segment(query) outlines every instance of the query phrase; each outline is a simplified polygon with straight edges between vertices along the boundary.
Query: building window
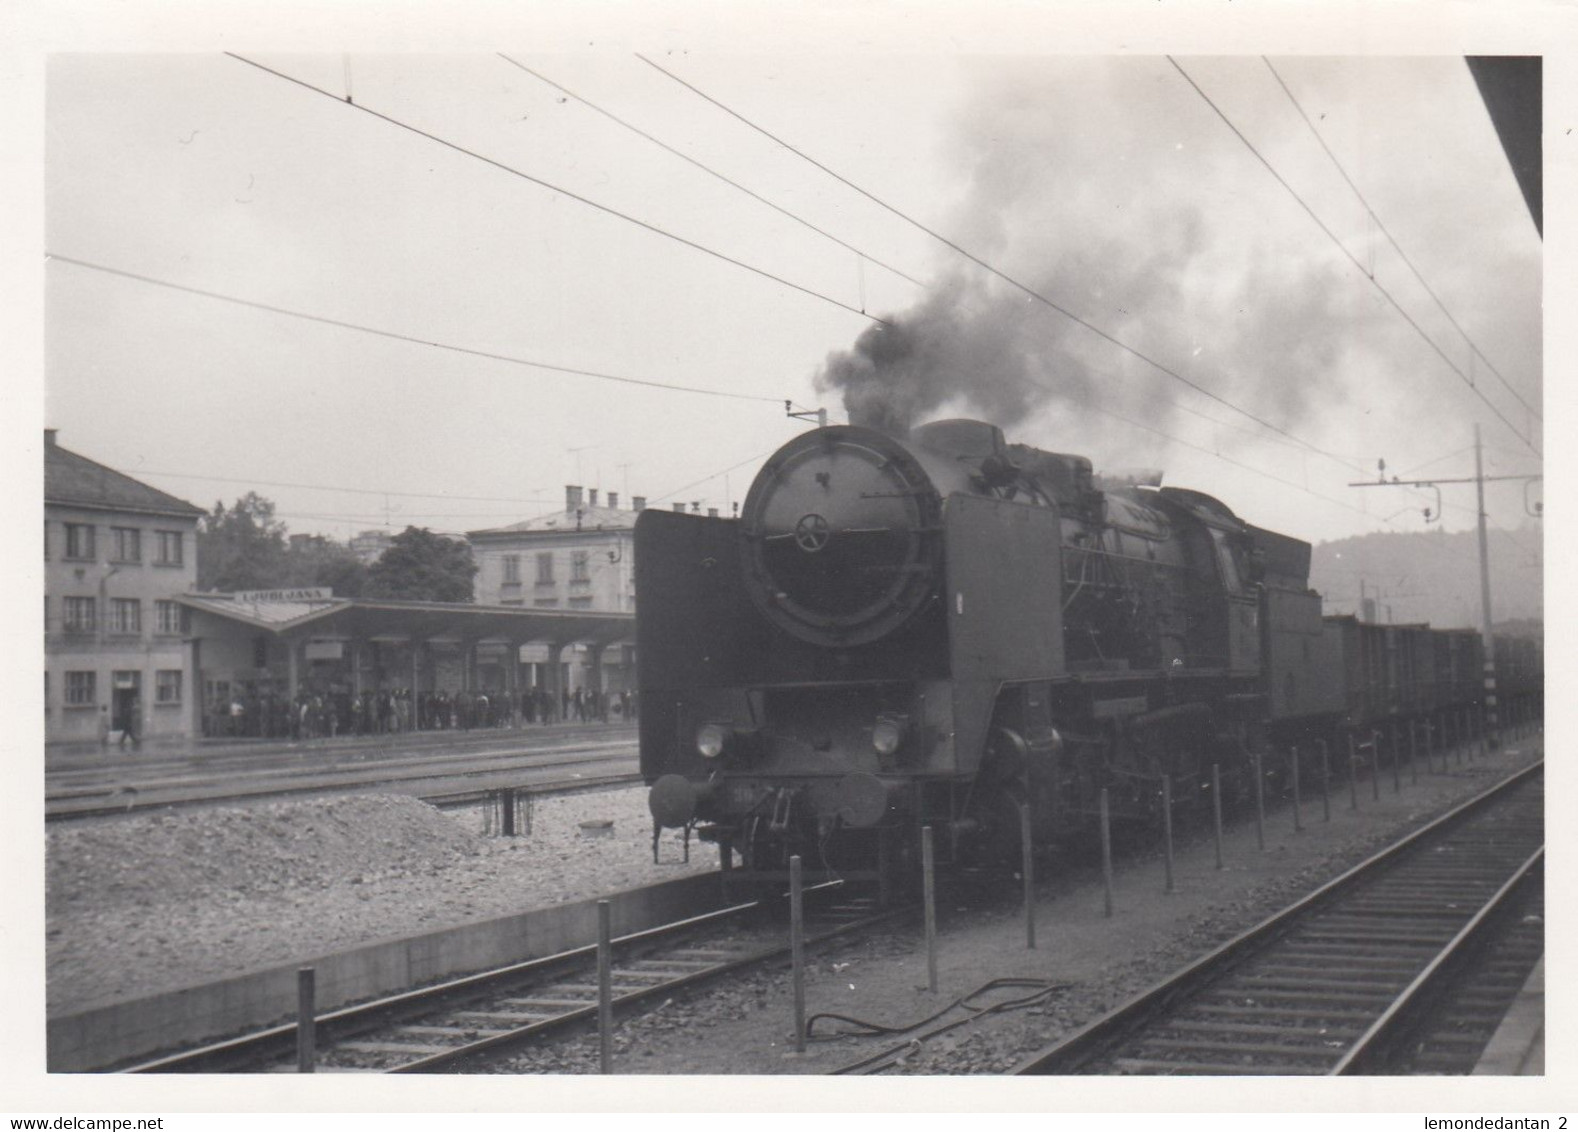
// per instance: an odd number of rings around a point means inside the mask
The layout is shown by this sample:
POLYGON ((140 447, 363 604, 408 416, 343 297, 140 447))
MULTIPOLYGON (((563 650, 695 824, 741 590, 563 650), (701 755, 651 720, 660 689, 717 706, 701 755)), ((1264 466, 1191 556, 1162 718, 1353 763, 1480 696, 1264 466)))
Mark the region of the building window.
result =
POLYGON ((92 671, 66 671, 65 702, 66 706, 80 707, 85 706, 93 707, 96 702, 96 673, 92 671))
POLYGON ((554 583, 553 568, 553 556, 550 551, 536 554, 536 584, 541 585, 550 585, 554 583))
POLYGON ((536 598, 533 603, 535 607, 552 608, 560 605, 557 598, 536 598))
POLYGON ((63 601, 63 628, 66 633, 89 633, 94 631, 96 626, 95 607, 95 599, 91 597, 65 597, 63 601))
POLYGON ((187 628, 185 607, 173 600, 158 600, 154 603, 156 607, 156 631, 161 634, 183 634, 187 628))
POLYGON ((578 609, 589 609, 592 607, 593 599, 591 595, 584 595, 582 596, 572 596, 569 601, 570 608, 578 609))
POLYGON ((182 670, 156 670, 156 704, 177 704, 181 703, 182 687, 182 670))
POLYGON ((503 579, 506 584, 518 584, 520 580, 520 557, 517 553, 503 556, 503 579))
POLYGON ((183 532, 161 530, 156 532, 157 546, 155 562, 159 565, 178 566, 183 563, 183 532))
POLYGON ((590 581, 589 568, 589 551, 579 550, 572 553, 572 567, 571 582, 584 583, 590 581))
POLYGON ((120 563, 141 563, 140 530, 134 528, 110 527, 112 561, 120 563))
POLYGON ((112 599, 110 603, 110 611, 109 631, 118 634, 135 634, 141 632, 141 620, 140 615, 141 603, 139 599, 112 599))
POLYGON ((65 558, 77 560, 94 560, 96 556, 95 527, 89 524, 65 523, 66 539, 65 558))

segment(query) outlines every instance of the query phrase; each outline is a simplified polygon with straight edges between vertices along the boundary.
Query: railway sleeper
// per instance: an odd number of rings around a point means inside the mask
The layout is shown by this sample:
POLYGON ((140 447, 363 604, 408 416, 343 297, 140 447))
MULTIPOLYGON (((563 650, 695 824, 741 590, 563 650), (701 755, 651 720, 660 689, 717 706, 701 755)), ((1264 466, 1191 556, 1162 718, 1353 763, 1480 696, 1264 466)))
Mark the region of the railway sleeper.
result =
POLYGON ((492 1022, 505 1024, 510 1030, 544 1021, 555 1019, 563 1016, 563 1012, 547 1013, 536 1011, 466 1011, 454 1013, 451 1017, 482 1023, 492 1022))
POLYGON ((1354 991, 1367 995, 1386 994, 1394 995, 1407 984, 1405 979, 1391 978, 1380 981, 1330 978, 1311 978, 1302 973, 1290 976, 1266 975, 1242 975, 1234 978, 1229 986, 1237 988, 1301 991, 1306 990, 1354 991))
POLYGON ((1113 1060, 1113 1067, 1124 1074, 1153 1076, 1162 1075, 1186 1076, 1195 1075, 1287 1075, 1288 1069, 1284 1066, 1272 1066, 1247 1063, 1190 1061, 1175 1061, 1127 1057, 1113 1060))
POLYGON ((418 1038, 448 1036, 458 1036, 462 1033, 479 1037, 501 1036, 512 1031, 507 1029, 497 1029, 481 1027, 461 1029, 456 1027, 411 1024, 401 1026, 392 1032, 397 1035, 410 1035, 418 1038))
POLYGON ((1249 1006, 1227 1003, 1196 1002, 1189 1005, 1190 1014, 1202 1014, 1214 1017, 1267 1019, 1282 1018, 1302 1024, 1351 1021, 1367 1026, 1376 1018, 1374 1010, 1351 1007, 1330 1007, 1316 1011, 1266 1006, 1249 1006))
POLYGON ((717 960, 662 959, 641 961, 637 964, 632 964, 623 969, 645 974, 666 974, 674 976, 687 975, 719 965, 717 960))
POLYGON ((1348 985, 1401 985, 1407 981, 1417 968, 1358 969, 1340 968, 1328 963, 1318 966, 1290 964, 1285 965, 1280 962, 1257 968, 1239 977, 1261 980, 1255 985, 1272 985, 1266 980, 1274 980, 1279 983, 1291 982, 1299 986, 1329 986, 1337 984, 1321 981, 1322 975, 1341 975, 1348 985))
POLYGON ((413 1055, 427 1056, 447 1053, 454 1049, 454 1046, 367 1040, 355 1040, 337 1043, 331 1048, 333 1053, 356 1053, 377 1056, 386 1056, 395 1055, 409 1057, 413 1055))
POLYGON ((1248 1057, 1273 1059, 1307 1064, 1316 1069, 1332 1063, 1349 1044, 1338 1039, 1324 1040, 1320 1043, 1288 1044, 1179 1039, 1148 1038, 1140 1043, 1139 1052, 1172 1051, 1187 1053, 1201 1052, 1239 1054, 1248 1057))
POLYGON ((1339 951, 1324 952, 1284 951, 1278 950, 1266 961, 1273 967, 1281 966, 1290 969, 1325 969, 1336 965, 1356 973, 1360 970, 1371 970, 1379 973, 1388 972, 1404 973, 1418 971, 1424 956, 1401 955, 1396 957, 1374 956, 1351 956, 1339 951))
POLYGON ((1414 962, 1420 959, 1427 959, 1438 950, 1426 944, 1391 944, 1379 949, 1379 954, 1355 955, 1350 945, 1319 940, 1306 940, 1300 938, 1276 949, 1272 954, 1295 956, 1314 959, 1385 963, 1414 962))
POLYGON ((1169 1022, 1159 1028, 1164 1031, 1228 1035, 1245 1034, 1283 1035, 1319 1037, 1356 1038, 1364 1032, 1364 1025, 1356 1020, 1350 1024, 1315 1025, 1299 1014, 1289 1025, 1243 1022, 1218 1022, 1184 1019, 1169 1022))
POLYGON ((1457 903, 1442 903, 1431 905, 1420 905, 1409 907, 1393 905, 1370 905, 1360 906, 1350 905, 1345 907, 1345 915, 1359 919, 1378 918, 1391 918, 1408 920, 1431 919, 1461 921, 1478 909, 1457 903))
POLYGON ((1346 946, 1358 952, 1361 945, 1366 949, 1375 945, 1411 945, 1436 951, 1455 933, 1447 932, 1429 935, 1379 931, 1343 930, 1318 930, 1300 933, 1300 941, 1323 942, 1346 946))
POLYGON ((1241 990, 1225 987, 1211 991, 1209 1001, 1217 1001, 1224 1005, 1254 1006, 1263 1003, 1270 1005, 1310 1004, 1355 1007, 1368 1002, 1382 1004, 1390 1002, 1395 996, 1386 991, 1328 993, 1317 991, 1289 991, 1248 988, 1241 990))
POLYGON ((538 1012, 544 1010, 553 1012, 547 1017, 557 1017, 564 1013, 594 1006, 596 1002, 584 999, 534 997, 526 999, 512 999, 500 1000, 500 1005, 519 1006, 530 1012, 538 1012))

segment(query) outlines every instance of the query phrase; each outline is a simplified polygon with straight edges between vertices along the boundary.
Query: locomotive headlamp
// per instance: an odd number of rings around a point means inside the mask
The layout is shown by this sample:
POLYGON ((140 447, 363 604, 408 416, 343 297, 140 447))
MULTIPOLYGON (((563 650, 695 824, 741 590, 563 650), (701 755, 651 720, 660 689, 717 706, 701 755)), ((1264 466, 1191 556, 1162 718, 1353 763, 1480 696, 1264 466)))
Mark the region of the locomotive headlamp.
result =
POLYGON ((908 726, 908 716, 896 714, 886 714, 879 716, 873 728, 872 737, 873 746, 880 755, 889 756, 897 752, 908 726))
POLYGON ((696 738, 697 751, 705 758, 714 759, 722 754, 728 737, 728 731, 723 725, 712 722, 703 724, 698 730, 696 738))

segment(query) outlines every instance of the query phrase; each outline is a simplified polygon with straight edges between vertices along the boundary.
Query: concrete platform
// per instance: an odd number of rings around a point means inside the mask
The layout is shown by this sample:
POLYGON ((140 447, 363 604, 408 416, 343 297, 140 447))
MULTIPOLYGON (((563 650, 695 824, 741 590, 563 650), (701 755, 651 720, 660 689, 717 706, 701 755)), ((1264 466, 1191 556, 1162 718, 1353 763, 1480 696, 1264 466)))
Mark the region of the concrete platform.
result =
MULTIPOLYGON (((296 969, 307 965, 316 969, 318 1013, 426 984, 594 944, 598 935, 596 899, 548 907, 403 938, 382 941, 362 948, 176 989, 148 997, 107 1002, 47 1018, 47 1065, 50 1072, 93 1071, 189 1044, 212 1041, 251 1029, 290 1021, 295 1015, 296 969)), ((609 896, 615 937, 643 930, 723 904, 718 873, 701 873, 609 896)))
POLYGON ((1474 1075, 1544 1075, 1544 960, 1542 956, 1492 1038, 1474 1071, 1474 1075))

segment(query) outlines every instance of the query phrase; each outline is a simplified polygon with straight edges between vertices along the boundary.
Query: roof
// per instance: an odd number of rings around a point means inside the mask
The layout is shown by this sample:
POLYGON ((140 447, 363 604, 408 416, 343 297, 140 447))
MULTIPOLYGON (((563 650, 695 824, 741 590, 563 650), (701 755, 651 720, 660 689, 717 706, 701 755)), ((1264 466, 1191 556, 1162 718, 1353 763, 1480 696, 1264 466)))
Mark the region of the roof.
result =
POLYGON ((469 532, 468 537, 493 537, 527 533, 571 533, 604 530, 627 530, 632 528, 640 512, 630 509, 625 509, 582 505, 574 511, 559 510, 502 527, 469 532))
POLYGON ((202 509, 49 441, 45 446, 44 496, 46 504, 52 504, 198 518, 205 513, 202 509))
POLYGON ((258 626, 277 630, 287 628, 309 619, 314 615, 350 605, 350 599, 335 599, 323 601, 264 601, 254 602, 238 600, 227 594, 182 594, 177 597, 186 605, 258 626))
POLYGON ((315 635, 341 635, 364 638, 379 637, 430 639, 451 636, 475 639, 537 640, 561 642, 590 641, 603 644, 634 638, 634 614, 457 603, 342 598, 307 602, 241 602, 226 594, 181 594, 175 599, 191 609, 281 635, 309 626, 315 635))

